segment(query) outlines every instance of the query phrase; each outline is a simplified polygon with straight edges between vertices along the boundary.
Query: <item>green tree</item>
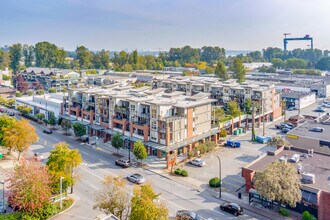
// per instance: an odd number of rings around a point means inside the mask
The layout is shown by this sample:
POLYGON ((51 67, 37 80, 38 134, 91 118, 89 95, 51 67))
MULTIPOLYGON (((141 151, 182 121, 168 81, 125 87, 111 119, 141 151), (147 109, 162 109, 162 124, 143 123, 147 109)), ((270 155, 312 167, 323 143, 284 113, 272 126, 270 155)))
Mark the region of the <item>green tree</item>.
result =
POLYGON ((227 108, 228 106, 228 113, 233 117, 238 117, 241 113, 238 103, 235 101, 233 100, 229 102, 227 108))
POLYGON ((48 205, 50 201, 51 193, 51 183, 50 175, 47 169, 41 162, 34 160, 28 160, 22 159, 19 164, 15 166, 14 171, 10 173, 8 178, 9 184, 6 184, 8 188, 8 199, 10 203, 15 208, 23 212, 33 216, 36 215, 48 205))
POLYGON ((71 127, 71 125, 70 121, 63 119, 61 122, 61 126, 63 131, 65 131, 65 133, 69 133, 68 132, 71 127))
POLYGON ((63 189, 66 191, 69 185, 73 191, 73 186, 78 179, 78 176, 75 169, 82 163, 82 158, 80 153, 78 149, 72 149, 68 148, 68 144, 64 142, 59 142, 61 143, 56 144, 54 149, 50 153, 46 165, 52 176, 53 183, 52 186, 53 192, 59 192, 60 188, 59 183, 60 177, 64 177, 63 182, 63 189))
POLYGON ((38 113, 37 115, 36 113, 36 118, 41 121, 44 119, 45 119, 45 114, 43 113, 38 113))
POLYGON ((128 219, 129 215, 130 205, 130 197, 126 190, 126 185, 127 185, 126 181, 121 178, 117 178, 112 176, 107 176, 103 181, 103 189, 97 194, 96 199, 97 204, 92 209, 98 209, 103 212, 107 215, 113 214, 119 218, 119 219, 124 220, 128 219))
POLYGON ((122 70, 125 72, 132 72, 133 70, 133 69, 132 65, 128 64, 126 64, 122 66, 122 70))
POLYGON ((301 201, 300 179, 297 174, 297 170, 293 164, 277 161, 276 162, 269 164, 263 172, 257 172, 254 178, 254 186, 257 191, 262 197, 266 198, 271 201, 275 201, 280 202, 284 204, 288 204, 293 207, 295 207, 297 202, 301 201))
POLYGON ((35 46, 35 50, 36 66, 41 67, 46 67, 51 68, 56 67, 61 68, 65 68, 67 67, 65 59, 66 57, 66 53, 64 50, 49 42, 45 41, 46 42, 38 42, 35 46))
POLYGON ((247 98, 244 102, 244 109, 246 114, 251 114, 252 106, 252 102, 251 98, 247 98))
POLYGON ((34 91, 32 90, 28 90, 27 93, 28 96, 32 96, 34 93, 34 91))
POLYGON ((50 125, 55 126, 57 121, 55 116, 53 112, 51 112, 49 118, 48 122, 50 125))
POLYGON ((74 131, 74 134, 79 137, 84 136, 82 135, 86 135, 86 130, 85 126, 79 123, 74 123, 73 122, 72 127, 74 131))
POLYGON ((42 89, 38 89, 36 92, 37 95, 42 95, 46 92, 42 89))
POLYGON ((16 121, 14 123, 11 127, 5 128, 2 130, 4 131, 3 140, 4 146, 9 149, 10 152, 12 148, 13 149, 19 152, 18 157, 18 161, 20 158, 21 153, 29 148, 31 144, 35 143, 38 139, 38 135, 35 132, 35 127, 31 125, 30 124, 27 120, 23 119, 22 120, 16 121))
POLYGON ((111 143, 113 147, 117 149, 117 155, 118 153, 119 147, 120 149, 123 145, 123 140, 122 135, 118 132, 117 132, 112 136, 111 141, 111 143))
POLYGON ((219 124, 222 118, 225 117, 225 112, 222 107, 218 107, 214 109, 213 112, 214 120, 215 124, 219 124))
POLYGON ((286 60, 286 68, 291 69, 303 69, 307 68, 308 64, 308 62, 307 61, 303 59, 294 58, 290 58, 286 60))
POLYGON ((16 73, 19 71, 20 67, 20 61, 22 54, 22 45, 18 43, 10 46, 9 54, 10 60, 10 66, 13 70, 15 74, 16 73))
POLYGON ((152 185, 143 185, 141 186, 136 186, 133 191, 133 196, 131 200, 131 211, 129 219, 134 220, 147 220, 145 219, 152 220, 163 220, 168 219, 168 210, 163 203, 159 202, 159 194, 156 194, 153 190, 151 186, 152 185))
POLYGON ((21 112, 21 114, 26 115, 32 112, 32 108, 28 106, 20 105, 18 107, 17 105, 17 110, 21 112))
POLYGON ((246 77, 246 72, 244 66, 242 62, 239 58, 236 58, 234 61, 232 69, 234 73, 236 79, 238 79, 238 82, 241 83, 245 81, 246 77))
POLYGON ((271 61, 271 62, 275 68, 280 69, 281 69, 285 68, 286 64, 285 61, 281 60, 283 59, 277 58, 273 58, 271 61))
POLYGON ((141 164, 142 162, 142 160, 146 159, 148 155, 147 152, 146 148, 143 143, 139 140, 134 143, 133 154, 134 154, 136 158, 141 160, 141 164))
POLYGON ((6 81, 11 79, 11 77, 7 75, 3 74, 2 77, 2 79, 6 81))
POLYGON ((16 90, 15 96, 18 97, 22 97, 23 95, 21 92, 17 91, 16 90))
POLYGON ((51 93, 56 93, 56 88, 52 87, 48 89, 48 92, 51 93))
POLYGON ((214 73, 214 69, 212 67, 208 66, 205 68, 205 74, 213 74, 214 73))
POLYGON ((103 69, 109 69, 110 67, 110 60, 109 51, 101 50, 100 53, 100 58, 102 65, 103 69))
POLYGON ((80 68, 85 69, 87 69, 91 67, 92 65, 92 61, 93 55, 87 48, 83 46, 78 46, 76 50, 75 53, 76 51, 77 58, 79 62, 80 68))
POLYGON ((321 70, 328 70, 329 72, 330 68, 330 57, 325 57, 321 59, 316 63, 315 68, 321 70))
POLYGON ((217 65, 214 71, 214 74, 222 80, 226 80, 229 79, 229 78, 225 64, 221 61, 218 61, 217 65))
POLYGON ((316 218, 311 214, 307 211, 304 211, 302 214, 302 220, 317 220, 317 218, 316 218))
POLYGON ((31 67, 33 62, 34 62, 34 46, 25 44, 23 46, 23 53, 24 59, 24 63, 26 67, 31 67))

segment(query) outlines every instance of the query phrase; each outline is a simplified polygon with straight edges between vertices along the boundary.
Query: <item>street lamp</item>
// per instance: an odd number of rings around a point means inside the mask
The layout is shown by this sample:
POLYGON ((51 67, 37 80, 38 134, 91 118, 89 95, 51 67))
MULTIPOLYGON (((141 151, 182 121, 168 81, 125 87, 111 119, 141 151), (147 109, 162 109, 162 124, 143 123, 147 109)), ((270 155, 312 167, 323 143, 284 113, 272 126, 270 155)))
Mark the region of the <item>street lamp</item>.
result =
POLYGON ((62 208, 62 180, 65 178, 61 176, 60 179, 60 211, 62 208))
POLYGON ((218 158, 219 162, 219 174, 220 186, 219 195, 219 199, 221 199, 221 194, 222 185, 222 181, 221 177, 222 179, 221 174, 221 160, 219 156, 217 155, 215 156, 218 158))
POLYGON ((4 185, 3 186, 3 188, 2 192, 3 190, 2 195, 3 193, 2 198, 2 202, 3 210, 0 212, 6 212, 4 211, 5 209, 4 195, 4 188, 5 182, 4 181, 0 181, 0 184, 4 185))

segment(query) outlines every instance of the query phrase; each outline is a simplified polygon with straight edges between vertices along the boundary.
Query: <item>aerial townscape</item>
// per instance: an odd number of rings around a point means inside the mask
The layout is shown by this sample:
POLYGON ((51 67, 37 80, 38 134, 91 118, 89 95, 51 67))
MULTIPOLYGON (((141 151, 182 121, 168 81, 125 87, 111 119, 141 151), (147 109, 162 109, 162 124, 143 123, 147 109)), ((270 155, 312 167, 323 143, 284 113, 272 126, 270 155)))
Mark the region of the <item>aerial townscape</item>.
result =
POLYGON ((0 32, 0 220, 199 220, 245 219, 250 220, 330 220, 330 41, 330 2, 324 0, 306 1, 296 0, 246 1, 204 0, 132 1, 102 1, 66 0, 52 1, 1 1, 0 32))

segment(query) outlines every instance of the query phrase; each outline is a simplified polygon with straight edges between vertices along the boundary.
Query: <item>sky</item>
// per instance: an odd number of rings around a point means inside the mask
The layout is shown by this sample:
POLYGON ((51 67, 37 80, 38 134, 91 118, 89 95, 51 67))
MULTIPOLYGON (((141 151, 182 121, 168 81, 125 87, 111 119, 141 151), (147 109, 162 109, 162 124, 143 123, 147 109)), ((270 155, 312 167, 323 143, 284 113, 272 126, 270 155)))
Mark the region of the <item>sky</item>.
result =
MULTIPOLYGON (((79 45, 83 45, 92 50, 104 49, 109 50, 135 49, 140 50, 167 50, 172 47, 181 47, 187 45, 194 47, 211 46, 218 46, 233 50, 258 50, 272 46, 283 47, 283 33, 291 33, 291 37, 302 37, 309 33, 313 38, 315 47, 323 50, 330 49, 330 0, 0 0, 0 46, 9 45, 17 42, 31 44, 41 41, 48 41, 68 50, 73 50, 79 45)), ((297 47, 307 48, 308 42, 290 42, 287 49, 293 49, 297 47)))

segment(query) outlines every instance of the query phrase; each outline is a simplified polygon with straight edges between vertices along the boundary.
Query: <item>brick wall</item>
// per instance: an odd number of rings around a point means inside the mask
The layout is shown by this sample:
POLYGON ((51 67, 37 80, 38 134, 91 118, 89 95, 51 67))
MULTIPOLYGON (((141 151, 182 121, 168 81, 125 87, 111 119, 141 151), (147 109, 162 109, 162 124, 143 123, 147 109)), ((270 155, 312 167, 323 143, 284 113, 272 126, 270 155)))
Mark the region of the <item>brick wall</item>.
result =
POLYGON ((321 191, 321 194, 319 198, 318 218, 320 220, 328 220, 330 215, 330 192, 327 192, 321 191))
POLYGON ((255 174, 255 171, 247 168, 242 168, 242 176, 245 180, 246 182, 246 192, 248 192, 252 187, 253 189, 252 180, 255 174))

